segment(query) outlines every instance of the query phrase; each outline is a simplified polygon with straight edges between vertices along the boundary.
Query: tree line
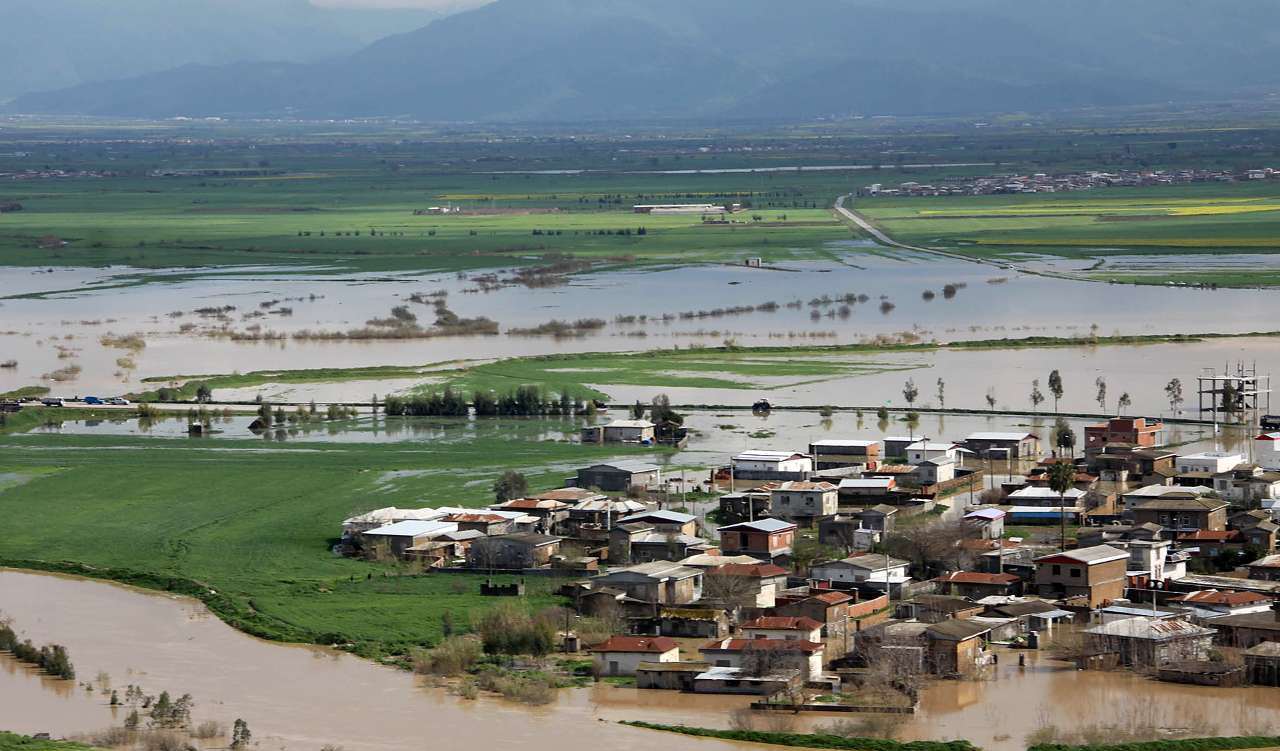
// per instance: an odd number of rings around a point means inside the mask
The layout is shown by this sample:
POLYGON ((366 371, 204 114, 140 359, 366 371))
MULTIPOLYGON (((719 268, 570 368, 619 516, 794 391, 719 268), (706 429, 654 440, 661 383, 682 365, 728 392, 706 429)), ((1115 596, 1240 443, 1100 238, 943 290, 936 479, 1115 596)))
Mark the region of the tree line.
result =
POLYGON ((523 385, 501 394, 483 390, 474 391, 469 402, 463 393, 446 386, 443 392, 406 397, 388 396, 383 403, 385 414, 392 416, 445 416, 464 417, 469 415, 472 407, 477 416, 566 416, 595 414, 597 404, 593 401, 584 401, 564 391, 557 394, 545 392, 537 386, 523 385))

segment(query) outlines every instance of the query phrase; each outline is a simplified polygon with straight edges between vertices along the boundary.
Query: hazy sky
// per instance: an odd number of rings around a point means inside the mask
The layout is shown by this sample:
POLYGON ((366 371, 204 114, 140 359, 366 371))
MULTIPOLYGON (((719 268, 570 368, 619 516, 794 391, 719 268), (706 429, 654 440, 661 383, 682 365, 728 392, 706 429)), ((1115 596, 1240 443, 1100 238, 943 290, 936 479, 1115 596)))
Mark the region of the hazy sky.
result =
POLYGON ((404 8, 423 8, 437 10, 461 10, 486 4, 492 0, 312 0, 313 4, 327 7, 404 8))

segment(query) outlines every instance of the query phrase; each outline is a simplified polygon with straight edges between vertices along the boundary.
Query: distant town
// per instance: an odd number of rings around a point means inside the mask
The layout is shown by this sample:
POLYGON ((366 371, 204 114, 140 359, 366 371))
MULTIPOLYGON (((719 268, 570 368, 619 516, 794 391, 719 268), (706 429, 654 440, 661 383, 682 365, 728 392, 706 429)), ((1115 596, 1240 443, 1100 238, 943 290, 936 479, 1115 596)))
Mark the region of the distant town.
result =
POLYGON ((915 197, 956 196, 1068 192, 1108 187, 1139 187, 1212 182, 1228 183, 1280 178, 1280 170, 1269 168, 1240 170, 1216 170, 1200 169, 1158 170, 1090 171, 1055 174, 1041 173, 945 178, 925 184, 912 181, 904 182, 895 187, 877 183, 869 185, 859 191, 860 196, 892 196, 915 197))

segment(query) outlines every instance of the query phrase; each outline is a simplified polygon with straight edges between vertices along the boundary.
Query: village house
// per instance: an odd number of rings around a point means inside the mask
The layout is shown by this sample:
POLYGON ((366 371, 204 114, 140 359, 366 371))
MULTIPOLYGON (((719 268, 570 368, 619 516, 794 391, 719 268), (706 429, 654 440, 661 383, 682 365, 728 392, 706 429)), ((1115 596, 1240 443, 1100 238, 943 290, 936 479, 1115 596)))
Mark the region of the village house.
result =
POLYGON ((704 572, 700 569, 689 567, 666 561, 655 561, 627 567, 613 569, 592 579, 591 584, 593 589, 608 588, 622 591, 629 597, 640 602, 658 605, 687 605, 700 599, 702 595, 704 572))
POLYGON ((917 483, 922 486, 929 486, 949 482, 956 478, 957 461, 952 458, 943 456, 926 459, 916 464, 914 474, 917 483))
POLYGON ((661 608, 659 614, 659 633, 663 636, 678 638, 721 638, 727 635, 729 631, 728 617, 724 609, 713 607, 673 606, 661 608))
POLYGON ((982 459, 1003 460, 1033 458, 1041 453, 1040 440, 1035 434, 1015 432, 977 432, 971 434, 958 444, 982 459))
POLYGON ((1036 559, 1058 551, 1058 546, 1018 544, 1003 539, 991 541, 995 547, 979 554, 977 570, 992 573, 1011 573, 1018 576, 1026 583, 1034 583, 1037 569, 1036 559))
POLYGON ((1086 426, 1084 430, 1086 453, 1101 452, 1107 444, 1122 444, 1137 448, 1153 448, 1164 444, 1164 426, 1163 421, 1140 417, 1114 417, 1104 423, 1086 426))
POLYGON ((780 616, 762 616, 742 624, 739 630, 744 637, 750 639, 772 639, 796 641, 820 642, 823 623, 806 617, 780 616))
POLYGON ((912 581, 907 572, 909 563, 886 555, 862 553, 844 559, 815 564, 810 569, 810 578, 815 581, 859 585, 887 592, 894 597, 900 597, 902 588, 912 581))
POLYGON ((1228 615, 1205 620, 1204 625, 1216 631, 1216 641, 1225 646, 1243 649, 1247 649, 1262 643, 1280 642, 1280 602, 1273 601, 1269 612, 1244 613, 1228 615))
POLYGON ((1180 455, 1176 461, 1176 467, 1179 474, 1203 473, 1214 475, 1227 472, 1243 462, 1244 458, 1241 454, 1222 452, 1204 452, 1186 455, 1180 455))
POLYGON ((1239 464, 1233 468, 1212 476, 1212 487, 1221 498, 1237 506, 1250 507, 1260 506, 1263 501, 1280 498, 1280 472, 1265 471, 1259 466, 1251 464, 1239 464))
POLYGON ((609 561, 616 563, 642 563, 660 560, 668 561, 684 559, 692 555, 703 554, 716 550, 706 539, 676 531, 663 531, 648 523, 641 522, 617 523, 609 532, 609 561))
POLYGON ((854 467, 864 467, 868 469, 875 469, 881 458, 881 442, 877 440, 854 440, 827 439, 810 442, 809 451, 815 462, 815 469, 820 470, 854 467))
POLYGON ((966 598, 941 594, 920 594, 911 599, 897 604, 896 616, 902 618, 911 618, 927 623, 934 623, 954 619, 968 619, 982 614, 984 606, 966 598))
POLYGON ((867 551, 880 542, 884 534, 893 530, 898 509, 883 503, 873 507, 846 514, 842 513, 830 518, 820 520, 818 524, 818 539, 820 544, 849 551, 867 551))
POLYGON ((1254 441, 1254 455, 1259 465, 1265 470, 1280 470, 1280 432, 1267 432, 1256 437, 1254 441))
POLYGON ((615 462, 598 464, 579 469, 576 476, 576 486, 583 488, 597 488, 606 492, 623 492, 635 487, 647 487, 661 482, 661 468, 655 465, 637 460, 623 460, 615 462))
POLYGON ((1244 651, 1245 669, 1248 683, 1257 686, 1280 686, 1280 642, 1262 642, 1244 651))
POLYGON ((698 650, 704 659, 715 667, 748 668, 755 659, 770 663, 772 669, 786 668, 799 669, 804 680, 811 680, 822 674, 824 661, 824 645, 819 642, 773 639, 727 638, 709 642, 698 650), (753 652, 769 652, 774 654, 766 657, 753 657, 753 652))
POLYGON ((593 670, 597 676, 634 676, 641 662, 653 662, 666 663, 679 661, 679 644, 669 637, 627 636, 614 635, 604 642, 591 648, 593 659, 593 670))
POLYGON ((1175 453, 1164 449, 1148 448, 1136 448, 1127 444, 1107 444, 1100 451, 1086 453, 1086 467, 1088 472, 1095 475, 1104 482, 1123 484, 1133 483, 1140 485, 1168 485, 1177 474, 1175 453))
POLYGON ((1192 592, 1172 598, 1168 601, 1168 605, 1186 608, 1195 622, 1228 615, 1267 613, 1271 610, 1271 598, 1257 593, 1228 591, 1211 589, 1192 592))
POLYGON ((695 693, 718 694, 741 694, 763 696, 773 696, 781 693, 792 694, 798 691, 804 684, 803 672, 798 669, 775 669, 765 675, 754 675, 739 668, 723 667, 711 667, 695 676, 692 689, 695 693))
POLYGON ((641 419, 615 420, 603 426, 590 426, 583 428, 580 440, 584 443, 629 443, 652 444, 655 440, 655 424, 647 420, 641 419))
POLYGON ((853 594, 830 590, 825 591, 811 589, 805 594, 785 594, 779 597, 773 611, 778 616, 802 616, 823 623, 823 637, 844 636, 850 620, 850 606, 856 602, 853 594))
POLYGON ((764 560, 773 561, 790 556, 797 528, 796 524, 778 519, 769 518, 723 526, 718 529, 721 549, 727 555, 745 554, 764 560))
POLYGON ((711 668, 709 663, 699 661, 651 662, 645 661, 637 665, 636 676, 636 689, 653 689, 688 692, 695 692, 695 678, 711 668))
POLYGON ((1108 546, 1101 546, 1064 551, 1036 558, 1036 585, 1039 595, 1057 599, 1080 598, 1086 601, 1092 610, 1124 596, 1128 556, 1127 552, 1108 546))
POLYGON ((739 492, 728 493, 721 495, 718 502, 720 519, 724 523, 729 524, 763 518, 771 515, 771 488, 762 488, 739 492))
POLYGON ((587 526, 608 531, 621 518, 648 510, 648 506, 638 501, 627 499, 612 499, 602 496, 579 501, 568 510, 567 526, 574 529, 587 526))
POLYGON ((1007 498, 1007 523, 1028 525, 1039 524, 1060 524, 1077 525, 1082 523, 1087 512, 1085 502, 1086 492, 1077 488, 1070 488, 1062 495, 1046 487, 1034 487, 1028 486, 1013 492, 1007 498))
POLYGON ((697 535, 697 517, 690 514, 666 510, 647 511, 647 510, 617 519, 617 524, 639 523, 648 525, 659 532, 686 535, 697 535))
POLYGON ((547 533, 552 533, 560 523, 568 518, 568 510, 571 504, 565 501, 550 499, 520 498, 490 505, 489 509, 497 511, 517 512, 539 519, 538 530, 547 533))
POLYGON ((364 548, 368 551, 384 551, 391 556, 402 558, 408 549, 446 533, 458 531, 458 525, 450 522, 436 521, 406 520, 370 530, 362 534, 364 548))
POLYGON ((985 638, 991 630, 989 625, 969 620, 952 619, 929 625, 924 630, 927 648, 926 657, 930 671, 941 676, 962 676, 972 674, 985 663, 985 638))
POLYGON ((441 521, 456 523, 460 531, 477 531, 486 536, 503 535, 515 530, 515 520, 505 515, 480 512, 471 512, 469 513, 452 514, 446 517, 441 521))
POLYGON ((1214 631, 1180 619, 1158 618, 1135 616, 1111 621, 1084 630, 1086 642, 1095 652, 1117 654, 1121 665, 1132 667, 1157 667, 1174 662, 1207 661, 1212 646, 1214 631))
POLYGON ((771 491, 771 509, 775 516, 793 521, 803 526, 812 526, 816 519, 832 516, 837 512, 838 504, 837 486, 826 482, 788 481, 782 483, 771 491))
POLYGON ((997 540, 1003 537, 1006 514, 1003 510, 994 507, 977 509, 966 514, 962 518, 962 523, 966 532, 980 539, 997 540))
POLYGON ((952 443, 931 442, 927 440, 919 440, 906 447, 906 460, 909 465, 919 465, 924 462, 933 459, 943 458, 957 461, 960 453, 963 449, 952 443))
POLYGON ((984 616, 1017 620, 1019 630, 1023 633, 1031 631, 1050 632, 1060 622, 1072 623, 1075 614, 1060 608, 1053 603, 1038 599, 1015 597, 993 597, 983 599, 996 601, 985 605, 984 616))
POLYGON ((877 477, 871 478, 846 478, 841 480, 838 486, 838 496, 839 502, 855 505, 876 503, 892 496, 896 492, 897 484, 895 477, 877 477))
POLYGON ((726 607, 739 607, 772 608, 776 603, 777 593, 786 588, 788 574, 787 570, 777 565, 757 562, 752 564, 740 563, 729 563, 706 570, 703 589, 703 599, 707 602, 726 607))
POLYGON ((561 538, 537 533, 517 533, 477 539, 472 543, 468 552, 468 566, 472 568, 517 570, 539 568, 550 564, 551 558, 559 553, 561 538))
POLYGON ((907 460, 907 447, 917 442, 918 439, 911 437, 894 436, 896 437, 887 437, 883 439, 884 455, 886 459, 896 459, 907 460))
POLYGON ((952 595, 976 600, 990 596, 1009 596, 1022 594, 1023 584, 1022 579, 1011 573, 991 573, 963 571, 957 571, 932 579, 941 594, 952 595))
POLYGON ((1247 564, 1249 578, 1266 581, 1280 581, 1280 554, 1271 554, 1247 564))
POLYGON ((1200 494, 1183 488, 1183 492, 1165 492, 1156 497, 1139 501, 1129 506, 1129 499, 1137 494, 1126 494, 1126 502, 1134 524, 1153 523, 1163 527, 1165 536, 1175 537, 1180 534, 1202 531, 1222 531, 1226 529, 1228 503, 1209 494, 1200 494))
POLYGON ((757 450, 744 452, 731 458, 731 464, 734 480, 807 480, 814 468, 812 458, 807 455, 791 452, 757 450))

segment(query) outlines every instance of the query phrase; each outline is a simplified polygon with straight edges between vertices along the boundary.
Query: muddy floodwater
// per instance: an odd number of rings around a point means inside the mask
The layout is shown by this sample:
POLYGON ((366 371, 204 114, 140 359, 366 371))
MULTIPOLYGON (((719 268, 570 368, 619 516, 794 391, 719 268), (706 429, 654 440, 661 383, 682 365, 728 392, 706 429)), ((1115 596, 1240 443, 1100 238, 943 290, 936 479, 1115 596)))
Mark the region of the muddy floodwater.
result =
MULTIPOLYGON (((113 686, 139 684, 148 692, 192 693, 196 720, 245 718, 264 748, 317 749, 327 744, 368 751, 438 747, 584 749, 646 749, 661 745, 717 750, 745 747, 739 744, 665 736, 617 725, 618 720, 641 720, 728 728, 732 712, 746 703, 745 698, 704 696, 601 686, 563 691, 554 705, 532 709, 489 698, 467 701, 423 685, 412 675, 329 650, 267 643, 234 631, 193 601, 93 581, 0 570, 0 607, 31 639, 67 645, 82 680, 91 680, 101 671, 110 675, 113 686)), ((904 723, 904 738, 966 738, 991 751, 1022 749, 1027 735, 1048 725, 1111 724, 1200 729, 1228 735, 1260 731, 1280 722, 1280 691, 1261 689, 1218 690, 1157 683, 1126 673, 1077 672, 1030 654, 1027 667, 1018 667, 1015 653, 1005 652, 989 680, 935 683, 924 691, 919 712, 904 723)), ((28 733, 43 732, 66 735, 97 730, 122 720, 102 694, 40 676, 7 658, 0 658, 0 727, 28 733)), ((814 714, 794 719, 796 729, 813 729, 859 716, 814 714)))
MULTIPOLYGON (((133 268, 40 270, 0 267, 0 319, 0 361, 17 360, 17 367, 0 370, 0 391, 44 382, 62 393, 109 395, 137 389, 145 377, 287 369, 421 364, 453 360, 588 351, 624 351, 701 344, 783 345, 852 343, 880 335, 911 333, 923 340, 985 339, 1002 337, 1270 331, 1280 319, 1280 292, 1120 286, 1072 281, 983 265, 889 251, 853 241, 832 244, 833 261, 781 263, 779 271, 715 265, 606 272, 575 276, 559 287, 532 289, 515 285, 478 293, 476 282, 441 273, 333 274, 326 270, 245 268, 148 273, 143 284, 133 268), (407 302, 412 294, 446 292, 449 307, 461 317, 488 316, 506 329, 560 319, 601 318, 609 325, 586 337, 565 339, 496 336, 398 341, 235 341, 180 332, 185 324, 199 331, 224 324, 240 333, 257 326, 265 333, 291 337, 301 331, 346 331, 387 316, 393 306, 407 304, 427 326, 434 318, 431 306, 407 302), (681 319, 681 313, 757 305, 775 301, 777 310, 681 319), (100 343, 105 333, 143 335, 146 349, 130 351, 100 343), (865 294, 865 303, 810 306, 812 299, 865 294), (69 380, 51 381, 43 377, 74 365, 81 370, 69 380), (224 320, 195 314, 198 309, 225 309, 224 320), (616 323, 618 316, 648 316, 648 322, 616 323)), ((964 359, 960 353, 915 358, 918 366, 967 377, 983 369, 1016 374, 1020 382, 997 382, 1002 403, 1025 403, 1024 368, 1044 378, 1049 367, 1072 368, 1079 388, 1067 391, 1072 408, 1087 407, 1086 376, 1100 371, 1130 377, 1136 409, 1153 410, 1140 402, 1138 385, 1157 371, 1189 378, 1201 367, 1240 357, 1280 366, 1280 347, 1261 342, 1245 347, 1233 342, 1190 345, 1111 363, 1108 354, 1052 365, 1071 358, 993 352, 964 359)), ((821 383, 795 391, 795 397, 849 396, 850 386, 826 389, 821 383)), ((986 389, 977 393, 955 393, 953 404, 981 405, 986 389)), ((881 402, 893 393, 872 382, 867 393, 881 402)), ((350 384, 350 392, 366 399, 370 384, 350 384)))

